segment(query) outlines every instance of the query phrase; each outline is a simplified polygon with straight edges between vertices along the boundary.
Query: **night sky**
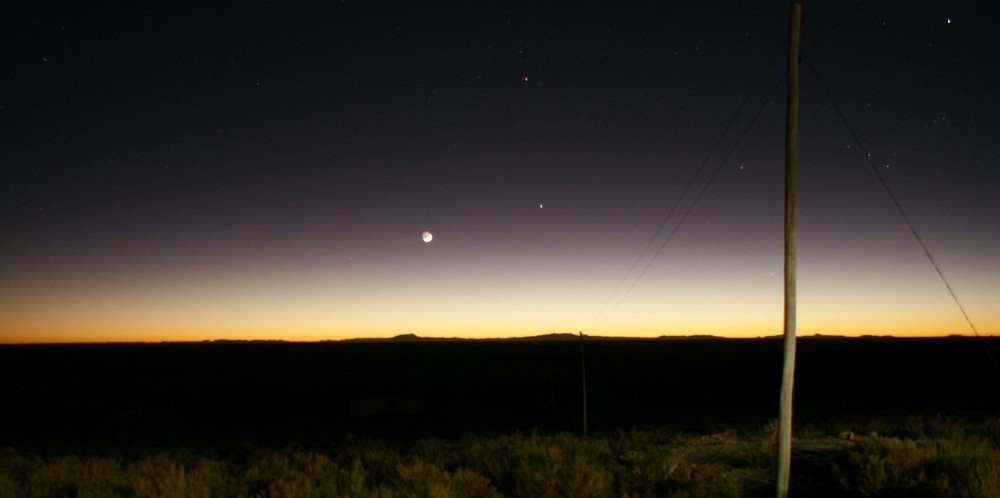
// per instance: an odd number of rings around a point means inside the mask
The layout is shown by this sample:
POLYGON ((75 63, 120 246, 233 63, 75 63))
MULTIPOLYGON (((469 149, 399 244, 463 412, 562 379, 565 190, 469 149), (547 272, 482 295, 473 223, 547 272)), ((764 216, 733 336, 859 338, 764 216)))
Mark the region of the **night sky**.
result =
MULTIPOLYGON (((160 341, 231 339, 321 340, 414 334, 431 337, 504 337, 566 332, 609 336, 716 335, 742 338, 782 333, 782 232, 787 1, 647 2, 317 2, 304 6, 203 2, 4 2, 0 11, 0 176, 0 342, 160 341)), ((843 2, 806 2, 803 7, 799 173, 799 334, 973 335, 973 331, 867 162, 867 150, 981 335, 1000 334, 1000 43, 1000 4, 993 2, 843 2)))

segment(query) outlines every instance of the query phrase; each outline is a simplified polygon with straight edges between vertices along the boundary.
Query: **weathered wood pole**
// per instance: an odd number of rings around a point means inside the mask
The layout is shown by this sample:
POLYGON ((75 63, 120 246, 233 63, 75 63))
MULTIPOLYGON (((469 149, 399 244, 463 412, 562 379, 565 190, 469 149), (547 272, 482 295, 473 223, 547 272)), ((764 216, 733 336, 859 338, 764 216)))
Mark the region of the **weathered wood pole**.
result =
POLYGON ((587 407, 587 396, 586 379, 585 362, 582 331, 579 331, 579 337, 581 374, 582 396, 582 431, 583 437, 587 438, 588 432, 587 407))
POLYGON ((787 94, 786 117, 785 159, 784 278, 784 350, 777 444, 777 469, 776 494, 778 498, 787 498, 790 477, 792 430, 792 405, 796 348, 796 220, 797 134, 799 97, 798 90, 799 44, 801 17, 801 3, 793 3, 790 10, 789 37, 787 60, 787 94))

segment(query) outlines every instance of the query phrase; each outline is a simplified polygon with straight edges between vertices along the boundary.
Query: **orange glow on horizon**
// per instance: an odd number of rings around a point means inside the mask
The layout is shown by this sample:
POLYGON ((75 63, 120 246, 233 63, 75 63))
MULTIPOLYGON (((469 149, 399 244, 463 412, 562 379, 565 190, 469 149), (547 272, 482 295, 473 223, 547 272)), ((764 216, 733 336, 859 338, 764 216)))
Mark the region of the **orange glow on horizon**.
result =
MULTIPOLYGON (((238 341, 267 341, 312 342, 358 339, 385 339, 410 333, 423 338, 490 339, 520 338, 559 333, 575 334, 581 331, 569 328, 499 327, 463 327, 458 324, 436 329, 424 328, 394 329, 374 327, 352 329, 325 327, 270 327, 266 325, 227 326, 175 328, 169 325, 148 325, 140 327, 99 325, 71 328, 39 324, 12 327, 9 323, 0 332, 3 344, 144 342, 195 342, 229 340, 238 341)), ((709 327, 670 328, 657 326, 616 328, 611 326, 600 330, 581 330, 585 335, 592 336, 630 338, 655 338, 665 336, 713 336, 725 338, 751 338, 781 336, 781 325, 777 324, 769 327, 749 327, 742 329, 724 329, 709 327)), ((816 335, 853 337, 870 336, 916 337, 973 336, 973 332, 937 327, 934 323, 916 324, 906 328, 884 324, 839 328, 810 326, 800 322, 797 336, 806 337, 816 335)), ((980 337, 998 336, 998 329, 979 330, 980 337)))
MULTIPOLYGON (((304 271, 277 274, 265 279, 234 278, 214 279, 188 274, 170 279, 135 279, 113 284, 35 283, 0 297, 0 343, 161 342, 191 342, 219 340, 276 340, 301 342, 392 337, 409 333, 428 338, 506 338, 582 332, 587 335, 612 337, 709 336, 745 338, 782 335, 782 309, 780 281, 751 272, 740 274, 730 269, 722 273, 673 271, 665 286, 641 283, 626 301, 610 300, 605 292, 621 277, 600 271, 547 273, 544 267, 534 267, 522 273, 477 273, 474 267, 454 269, 444 266, 427 270, 427 275, 370 270, 377 278, 353 278, 304 271)), ((953 302, 934 285, 901 287, 879 281, 858 285, 830 272, 831 277, 809 276, 800 288, 797 335, 933 337, 974 334, 953 302)), ((1000 335, 1000 312, 991 301, 993 294, 986 288, 963 304, 983 337, 1000 335)))

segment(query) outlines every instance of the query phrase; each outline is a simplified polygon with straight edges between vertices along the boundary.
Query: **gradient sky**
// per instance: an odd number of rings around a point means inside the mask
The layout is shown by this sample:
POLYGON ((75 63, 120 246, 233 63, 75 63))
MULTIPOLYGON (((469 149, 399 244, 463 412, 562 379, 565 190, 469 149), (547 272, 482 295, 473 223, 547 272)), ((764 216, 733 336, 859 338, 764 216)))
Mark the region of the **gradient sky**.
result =
MULTIPOLYGON (((501 337, 577 331, 606 336, 715 335, 738 337, 781 334, 784 74, 788 1, 652 2, 323 2, 297 7, 208 2, 5 2, 0 11, 3 68, 0 84, 0 218, 0 342, 156 341, 231 339, 321 340, 413 334, 435 337, 501 337)), ((801 58, 820 75, 802 67, 799 172, 799 334, 972 335, 972 330, 866 161, 863 145, 898 199, 981 335, 1000 335, 1000 120, 1000 9, 995 2, 805 2, 801 58), (856 143, 822 90, 825 85, 863 143, 856 143)))

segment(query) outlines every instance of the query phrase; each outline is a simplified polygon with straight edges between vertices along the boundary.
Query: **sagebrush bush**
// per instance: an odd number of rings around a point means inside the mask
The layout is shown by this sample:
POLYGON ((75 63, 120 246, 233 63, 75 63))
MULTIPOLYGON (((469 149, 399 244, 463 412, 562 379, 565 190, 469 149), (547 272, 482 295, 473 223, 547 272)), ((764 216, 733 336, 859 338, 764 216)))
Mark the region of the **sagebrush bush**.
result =
POLYGON ((132 495, 138 498, 151 498, 155 497, 170 498, 188 497, 193 498, 209 498, 225 492, 227 487, 232 485, 224 463, 202 459, 196 460, 189 468, 172 457, 162 453, 134 463, 124 472, 132 495))
POLYGON ((621 495, 636 498, 649 498, 668 495, 671 487, 690 481, 692 467, 685 459, 674 454, 666 445, 660 444, 647 433, 633 431, 617 433, 610 442, 616 458, 615 471, 618 485, 621 495))
POLYGON ((336 451, 325 453, 292 451, 271 452, 246 449, 223 459, 192 455, 160 453, 131 460, 97 457, 60 456, 47 459, 24 456, 11 449, 0 451, 0 498, 88 497, 93 498, 168 498, 179 497, 246 498, 339 497, 365 498, 544 498, 739 497, 739 482, 722 466, 693 464, 662 441, 662 435, 635 431, 606 438, 582 438, 571 435, 516 434, 486 438, 470 437, 458 442, 424 439, 405 449, 359 438, 336 451))
POLYGON ((610 471, 611 454, 606 442, 579 438, 567 435, 545 436, 516 434, 488 439, 469 440, 464 446, 464 459, 473 469, 490 479, 507 497, 530 497, 539 498, 573 496, 584 498, 611 496, 613 477, 610 471))
POLYGON ((241 477, 240 481, 249 496, 263 498, 291 498, 304 496, 327 497, 334 498, 340 496, 340 486, 341 468, 325 455, 305 454, 294 454, 290 457, 278 454, 265 457, 249 468, 241 477))
POLYGON ((83 498, 119 497, 128 492, 128 482, 118 462, 110 458, 96 457, 81 459, 72 455, 57 458, 35 469, 28 477, 23 495, 30 498, 39 497, 65 496, 83 498))
POLYGON ((907 421, 903 430, 913 438, 877 437, 861 440, 848 454, 844 462, 836 467, 835 471, 844 487, 867 497, 928 497, 983 498, 1000 496, 1000 451, 993 440, 976 434, 970 434, 965 422, 942 420, 921 421, 916 419, 907 421))
POLYGON ((757 468, 772 468, 776 465, 777 457, 778 419, 772 419, 765 426, 760 429, 747 446, 745 456, 747 465, 757 468))
POLYGON ((395 485, 391 487, 396 490, 394 496, 398 498, 501 498, 500 493, 490 485, 489 480, 478 473, 465 468, 459 468, 454 473, 449 472, 434 464, 417 459, 398 467, 398 475, 395 485))
POLYGON ((26 457, 21 455, 12 448, 2 448, 0 451, 0 498, 23 496, 21 492, 22 484, 27 481, 29 476, 41 465, 41 460, 36 457, 26 457))

